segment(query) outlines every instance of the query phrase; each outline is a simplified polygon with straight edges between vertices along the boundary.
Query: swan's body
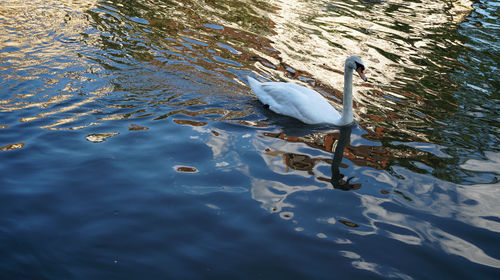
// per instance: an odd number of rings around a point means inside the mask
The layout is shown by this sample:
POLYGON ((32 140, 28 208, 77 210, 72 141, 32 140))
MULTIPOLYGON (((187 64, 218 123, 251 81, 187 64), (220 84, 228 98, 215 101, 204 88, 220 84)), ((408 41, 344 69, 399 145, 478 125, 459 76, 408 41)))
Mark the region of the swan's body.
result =
POLYGON ((262 83, 250 77, 247 77, 250 86, 255 94, 262 103, 271 110, 277 113, 295 118, 307 124, 329 124, 337 126, 344 126, 353 123, 352 92, 352 74, 355 69, 366 82, 363 72, 364 68, 362 61, 356 56, 351 56, 346 61, 344 75, 344 86, 343 111, 341 115, 329 104, 323 96, 317 92, 306 87, 291 83, 275 82, 266 82, 262 83))

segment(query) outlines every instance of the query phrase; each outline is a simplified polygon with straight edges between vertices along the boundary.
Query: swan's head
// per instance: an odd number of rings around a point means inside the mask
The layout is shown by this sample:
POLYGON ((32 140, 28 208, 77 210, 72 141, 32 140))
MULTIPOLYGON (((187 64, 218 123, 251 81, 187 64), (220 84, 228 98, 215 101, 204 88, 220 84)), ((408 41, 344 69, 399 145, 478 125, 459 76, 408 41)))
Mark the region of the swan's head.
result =
POLYGON ((365 81, 366 83, 367 79, 364 73, 365 68, 364 64, 360 58, 360 57, 353 55, 355 56, 351 56, 348 58, 347 59, 345 64, 346 68, 350 68, 356 71, 363 80, 364 81, 365 81))

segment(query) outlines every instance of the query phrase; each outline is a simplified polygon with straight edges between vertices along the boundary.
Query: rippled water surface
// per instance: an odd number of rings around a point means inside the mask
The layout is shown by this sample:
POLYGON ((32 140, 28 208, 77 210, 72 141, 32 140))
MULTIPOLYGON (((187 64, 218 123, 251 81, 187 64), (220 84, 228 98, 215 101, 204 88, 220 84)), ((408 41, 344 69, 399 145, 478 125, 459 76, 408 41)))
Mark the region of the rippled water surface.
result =
POLYGON ((500 1, 389 0, 335 1, 313 0, 231 0, 227 1, 153 0, 38 0, 30 1, 0 0, 0 279, 338 279, 498 279, 500 264, 500 183, 500 104, 498 70, 500 63, 500 1), (341 110, 344 61, 352 53, 361 56, 367 68, 368 83, 354 77, 354 108, 356 124, 351 127, 310 126, 266 110, 251 92, 244 77, 252 76, 264 81, 286 81, 308 86, 322 93, 337 109, 341 110))

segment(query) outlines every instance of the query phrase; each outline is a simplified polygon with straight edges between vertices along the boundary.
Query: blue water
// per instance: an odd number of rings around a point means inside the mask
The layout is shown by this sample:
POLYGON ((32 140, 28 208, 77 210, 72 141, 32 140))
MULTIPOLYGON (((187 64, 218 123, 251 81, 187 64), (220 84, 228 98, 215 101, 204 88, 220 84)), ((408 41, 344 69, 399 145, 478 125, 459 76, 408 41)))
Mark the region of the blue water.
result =
POLYGON ((31 1, 0 0, 0 279, 432 279, 498 279, 500 275, 500 207, 500 170, 499 21, 499 1, 284 1, 189 1, 185 0, 31 1), (354 77, 355 125, 345 129, 323 126, 310 126, 266 110, 251 93, 244 77, 248 75, 264 80, 296 82, 321 92, 337 109, 341 108, 344 59, 358 53, 366 64, 368 84, 354 77))

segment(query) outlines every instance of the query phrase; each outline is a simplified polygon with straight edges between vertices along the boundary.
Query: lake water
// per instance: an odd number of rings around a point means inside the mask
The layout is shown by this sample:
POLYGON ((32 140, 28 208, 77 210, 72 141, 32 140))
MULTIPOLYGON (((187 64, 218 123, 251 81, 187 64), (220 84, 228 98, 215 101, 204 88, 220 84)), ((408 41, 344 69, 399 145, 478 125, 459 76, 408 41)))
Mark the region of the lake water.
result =
POLYGON ((500 279, 500 103, 498 69, 500 62, 500 1, 388 0, 331 1, 321 0, 230 0, 226 1, 156 0, 38 0, 30 1, 0 0, 0 279, 474 279, 500 279), (264 109, 245 83, 247 74, 263 81, 286 81, 308 86, 322 93, 337 109, 341 110, 344 59, 356 53, 364 60, 368 83, 354 76, 354 108, 356 124, 346 128, 307 125, 264 109))

